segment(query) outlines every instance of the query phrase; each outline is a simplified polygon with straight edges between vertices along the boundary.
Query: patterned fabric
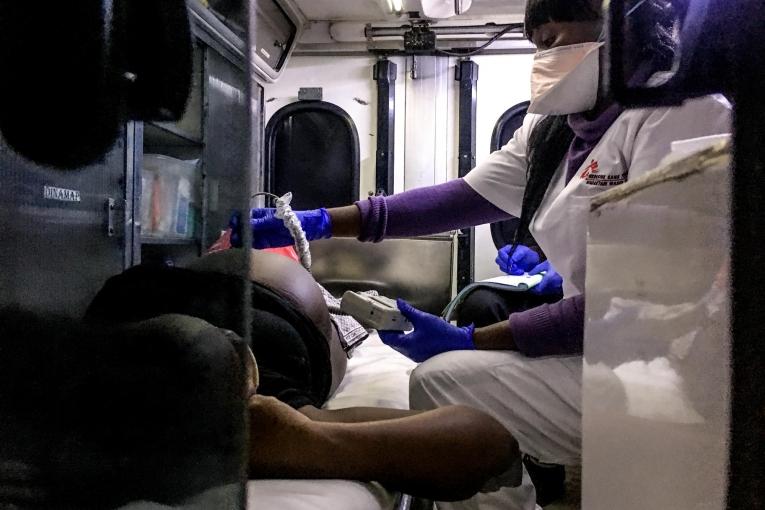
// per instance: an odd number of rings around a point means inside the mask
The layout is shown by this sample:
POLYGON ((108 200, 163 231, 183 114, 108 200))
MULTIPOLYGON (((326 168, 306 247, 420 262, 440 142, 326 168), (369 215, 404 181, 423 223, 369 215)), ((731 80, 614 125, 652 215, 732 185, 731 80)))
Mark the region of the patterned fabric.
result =
MULTIPOLYGON (((330 313, 331 319, 337 328, 342 346, 348 358, 352 357, 353 350, 368 338, 369 334, 365 328, 358 322, 350 316, 344 313, 340 307, 340 299, 335 298, 332 294, 319 284, 317 284, 322 293, 330 313)), ((367 291, 362 294, 371 295, 380 295, 375 291, 367 291)))

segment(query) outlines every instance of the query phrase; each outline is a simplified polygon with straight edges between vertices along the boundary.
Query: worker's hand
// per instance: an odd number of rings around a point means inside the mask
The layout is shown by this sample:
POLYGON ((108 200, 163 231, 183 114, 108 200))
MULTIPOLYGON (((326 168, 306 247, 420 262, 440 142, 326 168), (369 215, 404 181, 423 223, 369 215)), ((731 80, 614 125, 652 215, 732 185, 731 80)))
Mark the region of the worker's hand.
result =
POLYGON ((413 332, 407 334, 399 331, 380 331, 379 335, 384 343, 416 362, 422 362, 440 353, 455 350, 474 350, 473 333, 474 325, 460 328, 452 325, 439 317, 417 310, 402 299, 398 299, 397 304, 400 311, 414 326, 413 332))
POLYGON ((536 275, 545 272, 542 281, 538 284, 530 289, 529 292, 538 295, 545 295, 558 294, 562 292, 563 279, 555 270, 547 260, 538 265, 529 272, 529 275, 536 275))
POLYGON ((515 251, 512 250, 513 245, 507 245, 498 251, 495 261, 501 270, 508 275, 522 275, 532 269, 539 264, 540 260, 539 254, 533 250, 523 245, 517 245, 515 251))
MULTIPOLYGON (((252 247, 256 249, 275 248, 294 245, 294 240, 281 219, 276 217, 276 208, 256 208, 251 211, 250 225, 252 230, 252 247)), ((309 241, 331 237, 332 227, 330 216, 324 207, 316 210, 302 211, 294 211, 299 219, 309 241)), ((241 216, 237 213, 232 216, 229 226, 232 230, 231 243, 234 247, 242 247, 241 222, 241 216)))

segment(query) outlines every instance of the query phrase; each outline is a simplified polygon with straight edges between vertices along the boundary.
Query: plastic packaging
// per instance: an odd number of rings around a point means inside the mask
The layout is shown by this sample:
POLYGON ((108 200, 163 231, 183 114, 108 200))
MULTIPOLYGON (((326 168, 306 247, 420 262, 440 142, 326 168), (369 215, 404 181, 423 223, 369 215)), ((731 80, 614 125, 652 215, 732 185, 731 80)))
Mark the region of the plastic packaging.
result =
POLYGON ((710 147, 721 142, 728 141, 731 139, 731 134, 719 134, 717 135, 712 135, 690 139, 673 141, 671 144, 671 153, 680 157, 685 157, 710 147))
POLYGON ((595 197, 589 223, 586 287, 586 329, 584 345, 583 394, 583 482, 582 508, 631 510, 697 508, 726 509, 728 441, 730 426, 730 292, 729 288, 730 150, 725 144, 719 144, 595 197))
POLYGON ((660 166, 664 166, 692 155, 717 144, 731 140, 731 134, 720 134, 716 135, 712 135, 690 139, 672 141, 671 146, 671 151, 662 161, 660 166))
POLYGON ((193 238, 196 233, 196 225, 199 216, 197 176, 197 160, 184 161, 167 156, 155 154, 145 154, 143 159, 142 178, 142 196, 141 217, 143 235, 157 237, 193 238))
POLYGON ((142 227, 142 231, 145 236, 156 231, 156 221, 159 213, 153 212, 153 195, 154 189, 158 187, 157 181, 157 173, 144 170, 141 176, 141 202, 140 219, 142 227))
POLYGON ((190 237, 194 230, 193 223, 193 214, 191 210, 192 195, 191 180, 180 177, 178 183, 178 190, 175 213, 175 222, 174 229, 172 233, 184 237, 190 237))

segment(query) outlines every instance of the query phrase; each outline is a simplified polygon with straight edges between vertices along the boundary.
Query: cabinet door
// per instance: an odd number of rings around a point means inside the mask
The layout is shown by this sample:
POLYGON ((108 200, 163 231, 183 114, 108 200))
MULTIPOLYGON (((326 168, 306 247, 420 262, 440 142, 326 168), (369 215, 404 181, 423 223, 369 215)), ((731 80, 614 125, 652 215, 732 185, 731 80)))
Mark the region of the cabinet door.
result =
POLYGON ((0 138, 0 268, 0 305, 16 304, 24 308, 81 317, 92 298, 109 277, 122 271, 124 262, 125 232, 124 224, 125 196, 125 135, 121 135, 113 148, 98 163, 75 170, 59 170, 37 165, 19 156, 0 138), (109 209, 110 199, 115 206, 109 209))
POLYGON ((210 246, 218 237, 221 230, 227 227, 232 210, 239 208, 249 200, 247 196, 250 184, 250 111, 247 86, 247 73, 224 58, 214 50, 207 48, 206 83, 207 112, 204 129, 205 146, 204 153, 204 166, 206 174, 208 198, 204 246, 210 246))

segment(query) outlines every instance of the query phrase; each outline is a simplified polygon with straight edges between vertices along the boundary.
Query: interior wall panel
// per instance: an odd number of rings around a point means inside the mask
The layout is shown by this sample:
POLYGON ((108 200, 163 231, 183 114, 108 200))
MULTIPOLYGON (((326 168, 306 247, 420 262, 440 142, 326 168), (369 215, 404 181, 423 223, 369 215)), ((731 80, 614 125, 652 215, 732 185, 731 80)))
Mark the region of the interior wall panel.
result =
MULTIPOLYGON (((513 55, 496 55, 473 57, 479 67, 477 120, 477 147, 476 156, 478 165, 490 155, 491 135, 497 121, 506 110, 521 102, 529 100, 530 92, 530 77, 533 54, 515 54, 513 55)), ((489 225, 476 227, 475 256, 475 279, 480 280, 502 275, 495 262, 496 249, 492 240, 489 225)))
POLYGON ((101 160, 82 168, 64 171, 38 165, 20 156, 0 138, 0 272, 0 306, 12 304, 28 309, 79 318, 106 279, 122 271, 124 262, 125 234, 125 145, 123 132, 112 148, 101 160), (109 213, 107 205, 109 199, 114 199, 115 209, 111 211, 114 229, 111 235, 107 230, 109 213))
POLYGON ((336 56, 304 57, 293 57, 279 81, 265 86, 265 118, 266 122, 281 108, 298 100, 299 89, 306 87, 321 87, 323 91, 323 100, 335 104, 347 112, 354 122, 359 135, 360 163, 360 199, 375 191, 376 143, 377 118, 376 105, 376 83, 373 79, 373 66, 376 58, 369 56, 340 57, 336 56))

